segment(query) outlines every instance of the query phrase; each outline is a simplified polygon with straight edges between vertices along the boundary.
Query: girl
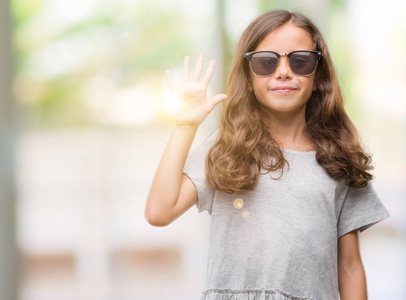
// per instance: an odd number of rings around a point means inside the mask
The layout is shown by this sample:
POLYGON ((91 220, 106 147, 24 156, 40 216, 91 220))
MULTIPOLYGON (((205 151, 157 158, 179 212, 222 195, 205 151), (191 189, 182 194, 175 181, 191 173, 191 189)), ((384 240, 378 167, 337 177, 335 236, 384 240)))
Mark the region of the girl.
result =
POLYGON ((145 215, 149 223, 155 226, 168 225, 195 204, 200 212, 206 210, 211 216, 211 230, 209 260, 206 287, 201 299, 209 300, 304 299, 367 299, 366 280, 358 244, 358 232, 366 229, 390 216, 371 185, 371 156, 363 152, 356 129, 346 113, 340 89, 327 47, 320 32, 310 20, 301 14, 278 10, 263 14, 251 23, 243 33, 237 47, 227 87, 227 95, 220 94, 207 101, 206 91, 216 63, 211 61, 201 80, 203 56, 199 56, 193 73, 189 79, 189 57, 185 56, 181 87, 177 90, 168 71, 167 77, 170 87, 179 92, 183 100, 183 105, 176 119, 176 124, 154 178, 147 201, 145 215), (220 128, 199 147, 187 156, 199 126, 216 105, 225 99, 220 128))

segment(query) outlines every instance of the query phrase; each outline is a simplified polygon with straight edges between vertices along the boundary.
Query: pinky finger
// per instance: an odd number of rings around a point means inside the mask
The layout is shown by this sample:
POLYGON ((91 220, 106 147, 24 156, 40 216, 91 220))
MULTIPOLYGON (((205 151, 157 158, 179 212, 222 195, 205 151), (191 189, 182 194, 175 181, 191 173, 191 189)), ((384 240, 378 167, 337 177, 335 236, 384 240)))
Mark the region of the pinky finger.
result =
POLYGON ((175 84, 174 84, 171 74, 169 70, 166 70, 165 73, 166 80, 170 90, 173 92, 177 91, 176 90, 175 84))

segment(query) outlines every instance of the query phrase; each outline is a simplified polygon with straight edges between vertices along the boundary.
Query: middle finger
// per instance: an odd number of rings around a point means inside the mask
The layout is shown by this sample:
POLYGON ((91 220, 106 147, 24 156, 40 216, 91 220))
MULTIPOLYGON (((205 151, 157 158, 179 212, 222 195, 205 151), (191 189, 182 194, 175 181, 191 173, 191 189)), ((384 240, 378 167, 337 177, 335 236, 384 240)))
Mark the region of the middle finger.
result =
POLYGON ((200 79, 201 74, 203 65, 204 57, 204 55, 203 54, 199 54, 196 64, 195 69, 193 73, 193 81, 198 82, 200 79))

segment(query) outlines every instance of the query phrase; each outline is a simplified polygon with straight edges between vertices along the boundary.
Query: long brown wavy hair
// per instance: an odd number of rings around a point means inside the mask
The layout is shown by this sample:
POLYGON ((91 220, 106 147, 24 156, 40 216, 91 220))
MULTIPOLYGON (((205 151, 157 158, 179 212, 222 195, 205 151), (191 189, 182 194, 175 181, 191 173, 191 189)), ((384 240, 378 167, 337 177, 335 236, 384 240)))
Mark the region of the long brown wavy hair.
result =
POLYGON ((305 117, 307 133, 314 145, 316 153, 316 160, 332 178, 339 180, 344 179, 349 186, 360 188, 367 185, 372 176, 367 170, 373 169, 371 155, 364 152, 360 144, 357 130, 345 111, 343 98, 330 55, 321 33, 309 19, 300 13, 293 13, 283 10, 276 10, 261 15, 250 24, 243 33, 237 46, 233 63, 227 84, 227 92, 228 98, 224 101, 219 134, 214 144, 208 152, 206 160, 206 178, 212 188, 228 193, 247 194, 255 189, 260 175, 281 169, 283 174, 283 169, 285 162, 289 165, 280 146, 273 137, 269 122, 263 121, 268 118, 255 96, 252 86, 248 61, 244 57, 244 53, 254 51, 263 38, 269 33, 289 22, 307 31, 314 40, 314 50, 321 51, 323 55, 316 69, 315 78, 317 88, 311 95, 306 105, 305 117), (261 173, 261 167, 266 171, 261 173))

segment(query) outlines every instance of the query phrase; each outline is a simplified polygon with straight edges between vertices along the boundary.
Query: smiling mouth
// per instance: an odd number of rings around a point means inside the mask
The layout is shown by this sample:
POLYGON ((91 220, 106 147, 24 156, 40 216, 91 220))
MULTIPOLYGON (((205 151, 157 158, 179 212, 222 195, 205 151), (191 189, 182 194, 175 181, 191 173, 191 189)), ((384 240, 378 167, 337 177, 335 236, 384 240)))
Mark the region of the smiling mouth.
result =
POLYGON ((273 92, 283 94, 288 94, 292 93, 296 91, 296 89, 273 89, 275 90, 270 90, 273 92))

